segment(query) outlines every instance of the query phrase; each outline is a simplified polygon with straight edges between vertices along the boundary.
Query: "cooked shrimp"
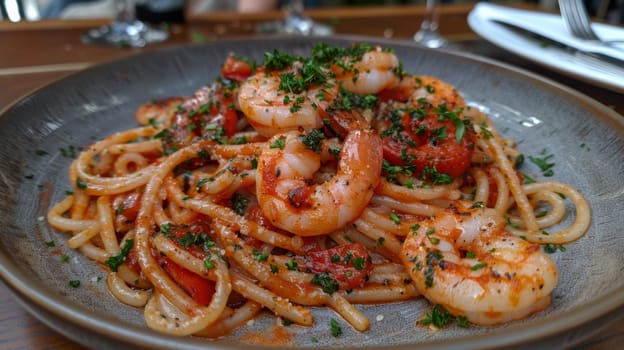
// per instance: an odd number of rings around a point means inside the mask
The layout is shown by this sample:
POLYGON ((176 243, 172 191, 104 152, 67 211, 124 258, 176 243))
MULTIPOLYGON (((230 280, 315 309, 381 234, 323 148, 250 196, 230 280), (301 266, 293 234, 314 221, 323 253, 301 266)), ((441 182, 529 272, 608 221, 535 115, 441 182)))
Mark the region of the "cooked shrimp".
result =
POLYGON ((410 98, 413 104, 417 104, 419 99, 424 98, 433 106, 437 106, 441 104, 445 104, 448 110, 453 110, 458 107, 464 107, 465 103, 458 90, 452 85, 436 77, 424 76, 418 76, 414 78, 419 83, 419 87, 414 91, 410 98))
POLYGON ((438 78, 429 76, 404 75, 395 87, 386 90, 380 93, 380 98, 382 101, 403 102, 408 102, 409 104, 418 108, 422 108, 422 102, 425 101, 429 104, 434 107, 444 104, 448 110, 453 110, 458 107, 465 107, 464 99, 456 88, 450 84, 438 78))
POLYGON ((381 140, 377 134, 369 130, 355 130, 348 134, 342 146, 335 175, 328 181, 316 184, 312 179, 321 165, 321 155, 303 144, 300 132, 291 132, 274 136, 269 142, 274 148, 266 149, 259 158, 256 181, 256 190, 259 203, 265 216, 273 225, 301 236, 319 235, 332 232, 355 220, 367 206, 380 179, 382 161, 381 140))
POLYGON ((549 257, 541 251, 540 246, 523 240, 504 231, 504 222, 492 209, 464 208, 465 204, 457 202, 457 207, 448 210, 431 221, 423 224, 407 237, 403 245, 401 256, 418 289, 431 303, 444 305, 453 315, 464 315, 472 323, 486 325, 501 323, 523 318, 545 308, 550 304, 551 294, 557 283, 557 269, 549 257))
MULTIPOLYGON (((322 108, 328 105, 325 96, 330 96, 326 93, 326 89, 336 89, 335 84, 327 84, 316 86, 312 86, 300 93, 290 93, 279 88, 283 80, 280 76, 283 72, 273 71, 269 72, 259 72, 252 76, 240 86, 238 101, 241 111, 246 115, 249 122, 257 132, 264 136, 269 137, 280 133, 299 129, 310 130, 322 127, 322 117, 319 113, 322 108)), ((336 95, 334 91, 329 95, 336 95)))
POLYGON ((332 66, 337 79, 343 88, 351 92, 359 94, 373 94, 395 86, 399 83, 399 76, 398 71, 400 67, 400 63, 395 54, 389 51, 384 51, 381 47, 377 47, 363 54, 360 59, 353 61, 354 57, 350 56, 344 56, 344 64, 332 66))

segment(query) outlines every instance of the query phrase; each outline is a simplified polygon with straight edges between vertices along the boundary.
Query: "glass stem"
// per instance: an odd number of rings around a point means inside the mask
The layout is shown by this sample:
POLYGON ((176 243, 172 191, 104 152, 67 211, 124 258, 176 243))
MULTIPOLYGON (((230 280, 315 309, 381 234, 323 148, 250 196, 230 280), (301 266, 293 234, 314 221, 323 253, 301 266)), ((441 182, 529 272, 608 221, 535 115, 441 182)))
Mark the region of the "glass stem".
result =
POLYGON ((114 4, 116 12, 115 20, 116 22, 129 23, 133 21, 134 17, 134 12, 131 6, 129 1, 125 0, 114 0, 114 4))
POLYGON ((433 32, 437 31, 438 27, 437 18, 436 4, 436 0, 427 0, 426 3, 425 13, 423 22, 421 24, 421 30, 433 32))
POLYGON ((303 0, 289 0, 285 6, 286 17, 290 17, 303 18, 304 16, 304 4, 303 0))

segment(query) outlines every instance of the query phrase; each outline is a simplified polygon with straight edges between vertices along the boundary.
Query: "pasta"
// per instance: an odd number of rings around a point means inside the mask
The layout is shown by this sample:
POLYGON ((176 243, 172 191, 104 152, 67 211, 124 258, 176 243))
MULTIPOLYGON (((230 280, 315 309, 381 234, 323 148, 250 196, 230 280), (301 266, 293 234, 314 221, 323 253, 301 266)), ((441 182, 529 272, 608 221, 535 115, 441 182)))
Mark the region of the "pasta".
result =
POLYGON ((70 166, 69 179, 75 191, 49 209, 48 222, 53 228, 70 233, 67 245, 108 268, 107 287, 121 303, 144 309, 146 323, 151 328, 168 334, 219 337, 245 325, 265 309, 288 321, 307 327, 315 324, 309 306, 326 306, 336 311, 358 331, 366 331, 371 324, 356 304, 394 302, 424 297, 475 324, 493 324, 522 318, 547 306, 557 278, 553 263, 537 248, 537 244, 562 244, 578 239, 587 231, 591 218, 589 205, 581 193, 569 185, 552 181, 525 183, 517 168, 521 155, 511 140, 503 139, 485 115, 465 103, 457 90, 440 79, 406 73, 392 51, 363 44, 340 48, 319 44, 308 59, 277 51, 267 52, 261 66, 231 54, 223 64, 220 77, 190 97, 176 97, 145 103, 135 115, 140 127, 113 134, 89 146, 70 166), (454 279, 481 281, 482 293, 473 297, 483 301, 499 298, 487 289, 492 285, 527 283, 518 266, 537 264, 526 279, 541 280, 540 294, 516 290, 506 297, 522 300, 518 305, 496 300, 481 310, 449 301, 456 297, 444 286, 454 279), (567 216, 566 204, 575 205, 574 221, 566 228, 558 228, 567 216), (485 252, 478 244, 492 245, 485 252))

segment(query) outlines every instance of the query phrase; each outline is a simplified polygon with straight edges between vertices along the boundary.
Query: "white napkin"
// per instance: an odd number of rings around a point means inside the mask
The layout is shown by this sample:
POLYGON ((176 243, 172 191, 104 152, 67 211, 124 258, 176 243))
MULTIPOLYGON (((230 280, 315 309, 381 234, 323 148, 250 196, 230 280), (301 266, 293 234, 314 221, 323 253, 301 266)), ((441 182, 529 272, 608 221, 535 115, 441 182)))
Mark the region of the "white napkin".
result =
POLYGON ((487 3, 478 3, 475 7, 484 19, 495 21, 512 25, 526 30, 573 48, 583 51, 589 51, 596 52, 620 59, 624 61, 624 28, 615 26, 598 23, 593 23, 592 26, 597 35, 603 40, 621 40, 622 42, 618 48, 609 46, 599 43, 584 40, 573 37, 568 31, 561 16, 557 15, 518 9, 487 3))

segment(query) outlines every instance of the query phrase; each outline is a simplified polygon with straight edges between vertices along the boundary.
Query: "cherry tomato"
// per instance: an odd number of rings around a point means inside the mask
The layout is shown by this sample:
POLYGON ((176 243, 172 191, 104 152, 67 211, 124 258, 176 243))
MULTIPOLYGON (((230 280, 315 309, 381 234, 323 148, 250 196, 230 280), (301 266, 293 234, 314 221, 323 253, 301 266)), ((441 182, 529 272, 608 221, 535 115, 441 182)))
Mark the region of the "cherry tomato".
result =
POLYGON ((162 257, 161 261, 161 265, 166 273, 178 284, 199 304, 205 306, 209 305, 215 290, 214 282, 203 278, 200 276, 176 264, 170 259, 166 257, 162 257))
POLYGON ((309 251, 305 256, 306 260, 306 268, 315 273, 328 273, 333 279, 337 281, 342 289, 350 289, 362 286, 371 270, 372 266, 368 252, 360 243, 351 243, 324 250, 309 251))
POLYGON ((242 82, 246 80, 252 73, 252 68, 248 62, 242 60, 237 58, 233 55, 230 55, 226 60, 221 69, 222 76, 227 79, 233 80, 238 82, 242 82))
POLYGON ((453 178, 461 177, 469 168, 474 146, 473 135, 468 129, 464 131, 459 143, 457 142, 455 133, 457 128, 454 121, 447 118, 441 120, 439 114, 431 107, 424 116, 415 117, 406 112, 400 119, 400 123, 403 129, 403 138, 384 137, 383 144, 384 157, 390 164, 405 166, 410 164, 414 166, 414 171, 417 176, 424 175, 428 178, 428 174, 422 174, 426 170, 441 174, 446 174, 453 178))
POLYGON ((119 214, 123 215, 127 220, 132 221, 136 219, 140 206, 141 197, 142 197, 141 193, 136 192, 132 192, 123 200, 119 214))

